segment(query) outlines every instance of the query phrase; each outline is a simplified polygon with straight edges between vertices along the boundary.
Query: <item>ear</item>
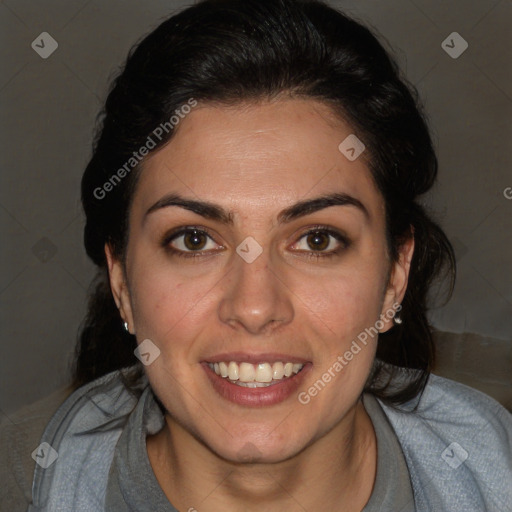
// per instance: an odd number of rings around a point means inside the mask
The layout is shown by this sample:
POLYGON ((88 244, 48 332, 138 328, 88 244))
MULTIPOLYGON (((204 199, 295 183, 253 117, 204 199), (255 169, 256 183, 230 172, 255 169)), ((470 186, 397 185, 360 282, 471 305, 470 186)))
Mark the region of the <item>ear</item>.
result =
POLYGON ((393 317, 390 312, 397 312, 397 305, 401 304, 406 292, 410 268, 414 250, 414 237, 412 227, 411 228, 411 236, 404 241, 399 248, 399 252, 397 261, 393 262, 385 294, 380 318, 385 325, 380 331, 381 333, 389 330, 394 324, 393 317))
POLYGON ((109 278, 111 290, 117 307, 118 307, 122 320, 128 324, 128 329, 131 334, 135 334, 135 332, 130 295, 128 286, 126 282, 125 274, 122 262, 114 255, 111 247, 107 242, 104 248, 108 266, 109 278))

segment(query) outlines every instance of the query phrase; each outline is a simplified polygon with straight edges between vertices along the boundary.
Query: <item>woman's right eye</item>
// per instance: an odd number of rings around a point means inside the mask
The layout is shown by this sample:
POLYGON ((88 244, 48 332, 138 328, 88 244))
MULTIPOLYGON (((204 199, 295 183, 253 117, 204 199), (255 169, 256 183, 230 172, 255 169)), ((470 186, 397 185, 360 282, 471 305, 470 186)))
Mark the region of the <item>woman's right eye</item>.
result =
POLYGON ((210 235, 203 230, 195 228, 186 228, 174 233, 166 238, 164 245, 175 254, 184 257, 192 257, 199 256, 206 252, 217 250, 222 247, 215 243, 210 235))

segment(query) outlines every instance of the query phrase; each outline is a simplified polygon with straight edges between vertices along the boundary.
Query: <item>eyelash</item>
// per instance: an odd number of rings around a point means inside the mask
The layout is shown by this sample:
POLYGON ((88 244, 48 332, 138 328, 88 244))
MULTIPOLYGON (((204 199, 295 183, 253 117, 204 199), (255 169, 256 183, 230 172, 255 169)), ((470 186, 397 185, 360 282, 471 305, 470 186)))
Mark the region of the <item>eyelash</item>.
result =
MULTIPOLYGON (((297 251, 301 253, 307 253, 307 258, 317 260, 321 258, 332 258, 350 246, 350 242, 347 237, 327 226, 322 225, 318 225, 311 228, 300 236, 294 244, 306 237, 312 234, 319 232, 331 236, 340 243, 340 247, 328 252, 316 251, 297 251)), ((181 236, 188 234, 195 231, 206 236, 215 241, 207 228, 200 226, 187 226, 173 231, 165 236, 162 245, 168 252, 179 257, 186 258, 195 258, 203 256, 210 251, 183 251, 172 247, 170 243, 181 236)))
POLYGON ((213 238, 209 232, 207 228, 200 226, 186 226, 173 231, 164 237, 162 245, 167 251, 173 255, 184 258, 196 258, 205 255, 209 251, 184 251, 176 249, 169 245, 172 241, 182 236, 190 233, 196 231, 200 234, 204 234, 213 240, 213 238))
POLYGON ((301 240, 310 235, 318 232, 333 237, 340 245, 335 249, 327 252, 319 251, 299 251, 307 254, 306 258, 318 260, 322 258, 331 258, 339 255, 339 254, 350 246, 350 241, 345 235, 324 225, 318 225, 309 229, 299 237, 296 243, 301 240))

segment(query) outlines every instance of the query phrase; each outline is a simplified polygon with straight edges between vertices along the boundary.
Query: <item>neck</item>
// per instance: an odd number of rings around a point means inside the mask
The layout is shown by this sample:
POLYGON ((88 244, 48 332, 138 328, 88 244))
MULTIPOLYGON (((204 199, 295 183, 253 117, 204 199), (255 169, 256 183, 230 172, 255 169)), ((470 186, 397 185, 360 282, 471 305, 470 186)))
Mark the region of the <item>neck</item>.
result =
POLYGON ((329 433, 313 442, 292 458, 273 464, 231 462, 219 457, 166 414, 166 424, 160 432, 147 438, 148 456, 158 481, 170 502, 180 510, 191 510, 195 507, 202 512, 223 510, 242 511, 260 511, 263 507, 267 512, 317 510, 320 502, 325 509, 361 512, 370 497, 376 475, 377 445, 372 423, 360 401, 329 433))

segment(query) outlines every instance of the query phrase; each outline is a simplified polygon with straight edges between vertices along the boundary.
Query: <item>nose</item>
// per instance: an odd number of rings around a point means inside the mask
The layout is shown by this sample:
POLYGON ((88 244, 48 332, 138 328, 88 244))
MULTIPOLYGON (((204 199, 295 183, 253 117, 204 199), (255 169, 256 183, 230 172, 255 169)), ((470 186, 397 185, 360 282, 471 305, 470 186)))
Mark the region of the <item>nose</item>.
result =
POLYGON ((228 273, 222 299, 219 305, 219 317, 221 321, 236 329, 243 329, 253 335, 265 333, 293 321, 294 311, 289 290, 270 265, 268 251, 264 251, 254 262, 248 263, 236 254, 234 258, 234 268, 228 273))

